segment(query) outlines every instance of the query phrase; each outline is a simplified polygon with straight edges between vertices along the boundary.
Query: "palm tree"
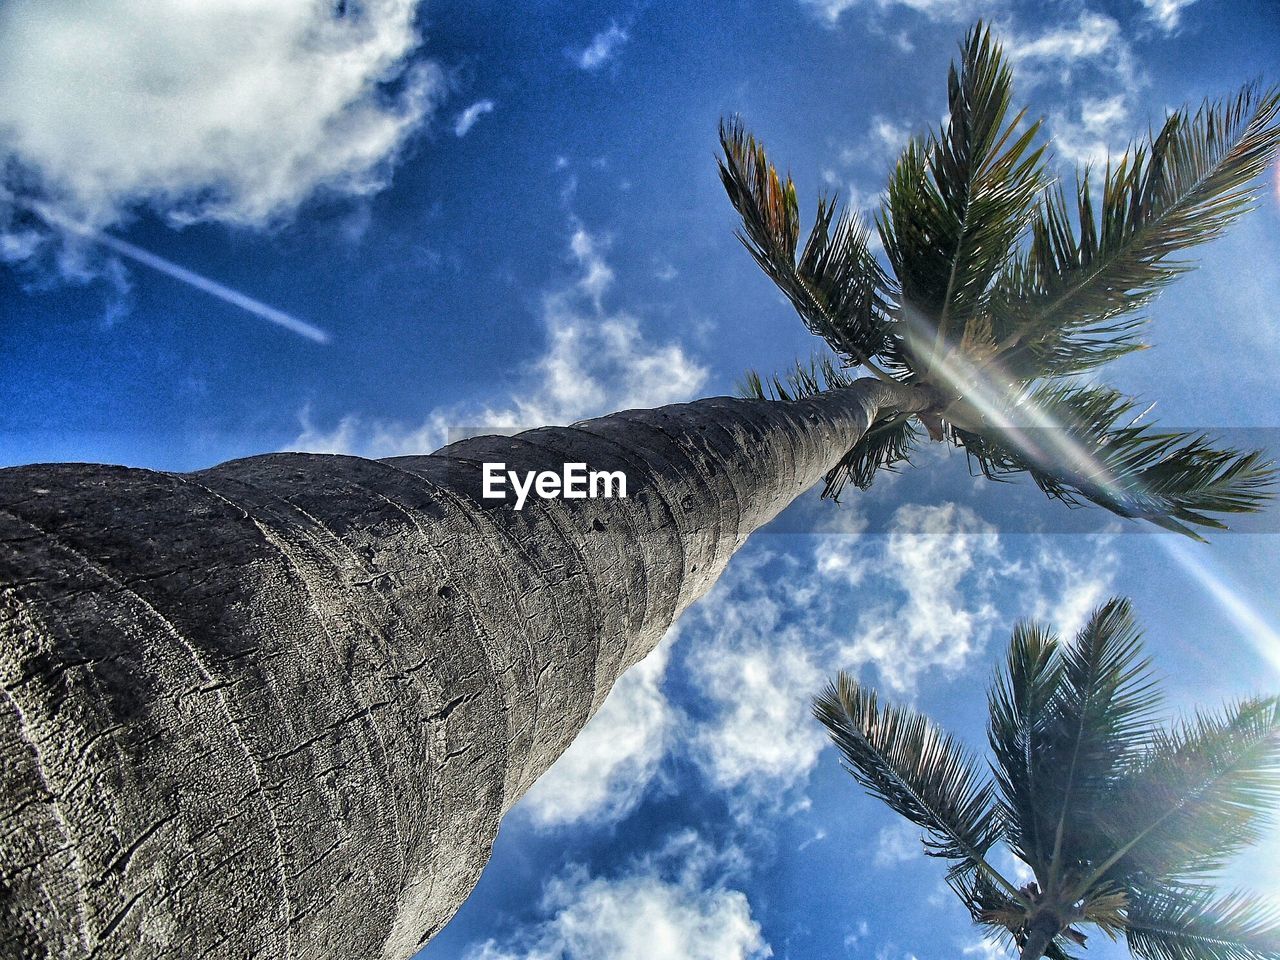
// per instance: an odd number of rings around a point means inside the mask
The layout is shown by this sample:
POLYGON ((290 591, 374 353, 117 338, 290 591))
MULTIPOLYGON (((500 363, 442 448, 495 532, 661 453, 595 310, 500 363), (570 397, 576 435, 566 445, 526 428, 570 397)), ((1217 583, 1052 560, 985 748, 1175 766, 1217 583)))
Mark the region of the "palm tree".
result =
POLYGON ((931 439, 956 444, 991 479, 1027 473, 1046 494, 1073 505, 1085 501, 1195 537, 1194 526, 1221 527, 1209 514, 1255 509, 1271 474, 1259 455, 1217 450, 1203 436, 1157 431, 1140 425, 1136 401, 1081 377, 1140 347, 1138 311, 1190 264, 1174 255, 1217 236, 1252 200, 1247 184, 1268 164, 1277 144, 1280 90, 1246 89, 1229 101, 1171 113, 1159 132, 1108 165, 1099 178, 1083 170, 1071 195, 1047 173, 1039 122, 1026 123, 1026 110, 1010 116, 1012 72, 990 31, 980 23, 968 33, 949 76, 949 118, 938 133, 910 142, 897 162, 875 224, 890 270, 878 263, 861 218, 822 196, 806 242, 801 248, 797 193, 790 176, 783 182, 761 146, 736 119, 721 125, 721 178, 744 224, 739 238, 830 352, 783 378, 748 374, 744 394, 785 399, 814 396, 849 385, 858 368, 887 383, 908 384, 934 398, 925 411, 886 410, 827 474, 824 495, 837 497, 847 481, 865 489, 877 471, 905 461, 925 430, 931 439))
POLYGON ((859 783, 925 832, 926 853, 949 861, 947 881, 978 923, 1016 946, 1023 960, 1067 958, 1069 944, 1084 945, 1081 924, 1093 924, 1113 938, 1124 935, 1133 954, 1145 960, 1274 960, 1280 956, 1280 913, 1253 895, 1237 891, 1220 896, 1206 881, 1232 856, 1258 839, 1260 821, 1280 799, 1280 697, 1254 697, 1230 705, 1218 714, 1198 713, 1166 730, 1152 720, 1160 701, 1128 602, 1115 598, 1098 608, 1071 644, 1062 644, 1050 630, 1030 622, 1015 627, 1005 666, 990 688, 988 736, 993 758, 989 777, 975 757, 923 715, 886 704, 844 672, 815 702, 815 710, 859 783), (1035 878, 1021 886, 991 865, 997 844, 1004 844, 1035 878))
POLYGON ((993 474, 1023 464, 1052 496, 1084 498, 1180 530, 1260 505, 1269 473, 1259 457, 1128 426, 1088 432, 1123 415, 1121 398, 1066 390, 1050 407, 1090 413, 1075 434, 1102 467, 1027 452, 1027 444, 976 411, 996 368, 1069 371, 1083 354, 1102 359, 1130 347, 1112 313, 1139 303, 1177 269, 1166 256, 1219 230, 1247 205, 1247 186, 1278 138, 1276 96, 1249 94, 1174 125, 1110 177, 1102 233, 1069 242, 1066 215, 1034 203, 1046 188, 998 142, 1009 79, 997 49, 981 31, 966 41, 946 139, 910 148, 890 193, 905 209, 885 228, 901 282, 897 294, 867 252, 864 233, 826 204, 799 264, 782 262, 795 245, 794 200, 749 141, 727 135, 726 179, 756 252, 812 323, 819 317, 841 357, 877 373, 855 381, 828 363, 828 390, 783 400, 715 398, 449 446, 433 455, 380 460, 274 453, 183 475, 76 463, 0 469, 0 955, 59 958, 197 956, 207 951, 265 958, 405 957, 446 923, 477 881, 503 814, 567 747, 624 670, 649 652, 682 611, 709 588, 747 537, 834 468, 861 481, 905 452, 911 417, 966 446, 993 474), (482 463, 500 461, 516 471, 559 471, 569 462, 627 474, 628 499, 531 501, 521 510, 483 496, 482 463), (975 390, 959 399, 944 362, 905 333, 915 319, 971 352, 975 390), (951 249, 930 231, 956 202, 962 219, 951 249), (1018 260, 1012 228, 1047 237, 1018 260), (940 301, 925 295, 929 275, 948 290, 940 301), (997 350, 977 336, 989 314, 997 350), (1010 244, 992 268, 996 233, 1010 244), (1009 214, 1011 184, 1027 209, 1009 214))

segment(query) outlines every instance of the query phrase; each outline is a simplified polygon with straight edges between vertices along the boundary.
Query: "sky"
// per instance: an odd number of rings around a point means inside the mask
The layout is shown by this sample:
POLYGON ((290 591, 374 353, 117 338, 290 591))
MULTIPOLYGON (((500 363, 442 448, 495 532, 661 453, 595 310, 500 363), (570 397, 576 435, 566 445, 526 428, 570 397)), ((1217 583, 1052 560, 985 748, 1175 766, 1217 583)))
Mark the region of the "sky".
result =
MULTIPOLYGON (((737 113, 797 181, 805 217, 823 189, 869 211, 905 138, 942 121, 947 63, 975 17, 993 22, 1016 67, 1016 99, 1044 118, 1060 174, 1117 153, 1176 106, 1280 77, 1280 5, 1273 0, 760 0, 549 2, 179 0, 4 0, 0 23, 0 464, 88 460, 184 471, 267 450, 302 449, 379 456, 434 450, 459 430, 561 423, 618 409, 731 393, 746 369, 779 370, 819 347, 741 247, 714 165, 717 120, 737 113)), ((479 888, 421 957, 432 960, 496 960, 1003 957, 970 924, 915 835, 855 787, 809 714, 810 699, 840 668, 933 716, 976 748, 983 746, 984 689, 1016 619, 1039 616, 1069 635, 1106 596, 1131 596, 1173 712, 1280 688, 1280 542, 1274 517, 1198 545, 1046 501, 1035 489, 972 478, 962 454, 935 449, 836 508, 810 493, 744 547, 720 582, 618 686, 575 744, 507 818, 479 888)), ((1151 306, 1150 349, 1109 367, 1106 381, 1155 403, 1164 424, 1215 431, 1240 445, 1275 445, 1280 417, 1280 181, 1271 169, 1254 212, 1196 255, 1200 265, 1151 306)), ((1274 832, 1234 873, 1280 898, 1280 832, 1274 832)), ((1124 955, 1097 935, 1090 956, 1124 955)))

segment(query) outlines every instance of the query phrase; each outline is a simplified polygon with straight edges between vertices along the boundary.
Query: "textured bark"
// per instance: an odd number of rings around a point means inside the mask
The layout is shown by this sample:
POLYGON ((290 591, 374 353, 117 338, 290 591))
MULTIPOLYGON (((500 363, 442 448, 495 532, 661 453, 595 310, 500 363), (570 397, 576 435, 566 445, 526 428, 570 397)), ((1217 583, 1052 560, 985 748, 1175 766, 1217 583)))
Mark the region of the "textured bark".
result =
POLYGON ((1028 928, 1026 940, 1020 950, 1019 960, 1040 960, 1064 926, 1053 913, 1045 912, 1036 916, 1028 928))
POLYGON ((684 609, 707 590, 748 535, 814 484, 879 412, 922 409, 926 401, 909 388, 862 381, 848 389, 794 404, 717 398, 451 445, 434 455, 377 461, 330 455, 272 454, 183 475, 80 463, 0 469, 0 956, 26 958, 199 957, 407 958, 448 920, 475 884, 503 814, 567 747, 625 669, 647 653, 684 609), (481 462, 499 460, 513 469, 558 469, 566 461, 627 473, 629 499, 529 501, 522 512, 480 496, 481 462))

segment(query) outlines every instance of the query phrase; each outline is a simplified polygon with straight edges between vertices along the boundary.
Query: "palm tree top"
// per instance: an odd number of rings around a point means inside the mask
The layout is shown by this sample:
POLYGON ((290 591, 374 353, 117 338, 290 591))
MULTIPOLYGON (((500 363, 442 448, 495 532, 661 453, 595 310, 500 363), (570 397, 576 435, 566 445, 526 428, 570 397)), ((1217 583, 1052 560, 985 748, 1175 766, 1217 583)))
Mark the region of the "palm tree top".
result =
POLYGON ((888 267, 872 251, 868 226, 833 196, 822 196, 802 247, 797 187, 771 164, 764 148, 737 118, 720 123, 720 177, 742 220, 741 241, 831 353, 770 382, 749 373, 745 393, 787 399, 847 385, 856 369, 933 391, 938 401, 926 414, 890 417, 851 449, 828 478, 825 495, 837 496, 846 481, 865 488, 877 471, 904 461, 925 432, 960 446, 988 478, 1027 473, 1049 495, 1073 505, 1086 501, 1196 537, 1193 526, 1223 527, 1214 515, 1254 511, 1266 500, 1276 473, 1261 454, 1219 449, 1202 436, 1158 431, 1138 423, 1137 402, 1081 376, 1145 345, 1137 339, 1145 320, 1136 314, 1168 283, 1191 266, 1181 252, 1216 237, 1253 202, 1252 183, 1268 164, 1280 140, 1280 90, 1248 86, 1231 99, 1173 112, 1159 130, 1098 170, 1082 169, 1072 190, 1050 176, 1040 122, 1012 110, 1012 68, 989 28, 980 22, 968 32, 948 78, 949 117, 937 131, 910 141, 895 164, 875 225, 888 267))
POLYGON ((989 769, 919 712, 881 704, 875 694, 844 673, 815 701, 815 714, 827 728, 856 781, 924 831, 926 851, 949 862, 948 882, 979 924, 1018 947, 1024 960, 1068 958, 1070 946, 1086 943, 1081 926, 1092 924, 1114 939, 1124 935, 1132 952, 1144 960, 1259 960, 1280 958, 1280 910, 1241 890, 1220 895, 1207 881, 1234 855, 1260 838, 1259 829, 1280 799, 1280 697, 1242 699, 1216 714, 1198 713, 1166 728, 1154 719, 1161 701, 1127 600, 1112 599, 1096 610, 1072 643, 1062 643, 1052 631, 1028 621, 1015 627, 1005 663, 989 689, 989 769), (992 850, 1003 844, 1033 877, 1022 884, 992 867, 992 850))

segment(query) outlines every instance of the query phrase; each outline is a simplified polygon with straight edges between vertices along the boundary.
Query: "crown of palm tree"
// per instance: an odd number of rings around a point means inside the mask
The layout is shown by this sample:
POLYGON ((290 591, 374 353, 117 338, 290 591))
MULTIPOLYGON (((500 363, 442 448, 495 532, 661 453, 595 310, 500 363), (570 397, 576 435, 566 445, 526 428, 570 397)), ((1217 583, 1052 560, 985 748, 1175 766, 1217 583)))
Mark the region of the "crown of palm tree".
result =
POLYGON ((1160 702, 1128 603, 1115 598, 1097 609, 1072 644, 1062 644, 1052 632, 1029 622, 1015 627, 1005 666, 989 692, 990 777, 971 754, 916 711, 879 704, 876 696, 843 672, 815 702, 815 714, 827 728, 856 780, 923 831, 927 853, 949 860, 948 881, 978 923, 1013 942, 1026 957, 1067 958, 1067 943, 1084 944, 1079 925, 1093 923, 1112 937, 1125 936, 1134 955, 1151 960, 1260 960, 1280 957, 1280 912, 1253 895, 1237 891, 1219 895, 1206 881, 1232 856, 1259 838, 1259 826, 1280 797, 1280 698, 1243 699, 1218 714, 1197 714, 1166 730, 1152 720, 1160 702), (991 866, 991 849, 1001 842, 1032 871, 1034 881, 1019 886, 991 866))
POLYGON ((988 478, 1026 472, 1046 494, 1073 505, 1086 501, 1196 537, 1192 526, 1223 527, 1212 515, 1258 510, 1275 473, 1260 453, 1219 449, 1201 435, 1156 431, 1137 422, 1135 401, 1079 378, 1104 363, 1141 348, 1139 310, 1189 265, 1178 253, 1215 237, 1253 202, 1250 183, 1266 167, 1280 139, 1280 91, 1247 87, 1233 99, 1171 114, 1158 133, 1133 146, 1096 179, 1086 168, 1071 195, 1048 175, 1039 122, 1025 123, 1026 110, 1010 116, 1012 74, 1001 48, 981 22, 969 32, 948 77, 949 117, 938 132, 909 143, 894 167, 876 224, 889 269, 879 264, 861 218, 824 195, 803 248, 795 184, 780 177, 761 146, 736 119, 721 124, 721 179, 744 224, 739 238, 807 324, 834 352, 769 383, 750 372, 745 393, 787 399, 849 384, 854 369, 929 388, 939 400, 927 414, 888 417, 852 448, 828 477, 824 495, 837 496, 846 481, 865 488, 878 470, 904 461, 921 437, 917 422, 935 439, 959 444, 988 478))

